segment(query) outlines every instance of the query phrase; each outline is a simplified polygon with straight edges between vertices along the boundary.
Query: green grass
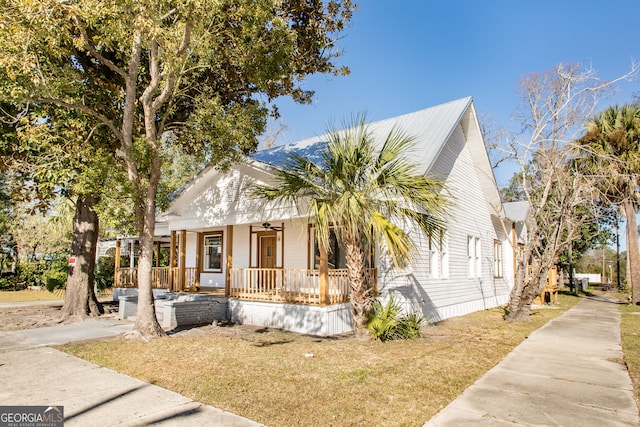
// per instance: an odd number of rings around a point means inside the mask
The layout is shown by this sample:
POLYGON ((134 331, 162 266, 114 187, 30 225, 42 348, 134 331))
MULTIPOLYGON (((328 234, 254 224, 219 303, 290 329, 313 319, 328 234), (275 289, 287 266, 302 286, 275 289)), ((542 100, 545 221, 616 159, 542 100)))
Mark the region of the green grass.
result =
POLYGON ((272 330, 248 330, 239 327, 199 329, 200 336, 186 334, 148 342, 118 340, 103 342, 77 343, 61 347, 65 351, 93 362, 175 391, 198 401, 224 409, 271 426, 356 426, 367 425, 419 426, 429 419, 498 362, 533 331, 577 303, 579 298, 563 295, 556 309, 534 309, 530 322, 516 324, 504 323, 500 309, 487 310, 448 320, 426 327, 423 338, 405 341, 377 342, 359 342, 349 338, 319 338, 272 330))
MULTIPOLYGON (((640 402, 640 306, 635 306, 631 304, 621 305, 621 340, 624 357, 635 391, 636 401, 640 402)), ((626 301, 627 293, 620 293, 617 297, 622 301, 626 301)))
POLYGON ((0 302, 28 302, 39 301, 60 300, 64 300, 65 294, 63 290, 57 290, 53 292, 50 292, 46 290, 21 290, 19 291, 0 291, 0 302))

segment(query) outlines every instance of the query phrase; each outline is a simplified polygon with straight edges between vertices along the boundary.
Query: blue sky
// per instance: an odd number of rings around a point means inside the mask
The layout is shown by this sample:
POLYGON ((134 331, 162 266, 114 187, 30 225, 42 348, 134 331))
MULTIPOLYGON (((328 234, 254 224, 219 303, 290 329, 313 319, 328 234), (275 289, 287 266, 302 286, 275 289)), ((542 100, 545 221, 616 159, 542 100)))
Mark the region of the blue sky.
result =
MULTIPOLYGON (((591 64, 602 78, 611 79, 628 71, 632 59, 640 60, 640 40, 637 20, 640 15, 640 0, 579 1, 557 0, 524 1, 512 0, 441 0, 407 1, 359 0, 359 8, 339 45, 344 54, 337 62, 352 69, 348 77, 314 76, 305 81, 304 88, 317 91, 313 105, 301 106, 286 100, 278 100, 282 121, 287 127, 281 142, 287 143, 324 133, 329 123, 342 121, 353 114, 366 110, 369 120, 378 120, 414 111, 471 95, 481 120, 490 118, 494 122, 510 128, 518 125, 509 119, 519 102, 516 93, 516 84, 526 74, 548 70, 558 63, 582 62, 591 64)), ((640 81, 622 84, 615 102, 628 102, 635 92, 640 92, 640 81)), ((508 178, 497 173, 498 185, 505 184, 508 178)))

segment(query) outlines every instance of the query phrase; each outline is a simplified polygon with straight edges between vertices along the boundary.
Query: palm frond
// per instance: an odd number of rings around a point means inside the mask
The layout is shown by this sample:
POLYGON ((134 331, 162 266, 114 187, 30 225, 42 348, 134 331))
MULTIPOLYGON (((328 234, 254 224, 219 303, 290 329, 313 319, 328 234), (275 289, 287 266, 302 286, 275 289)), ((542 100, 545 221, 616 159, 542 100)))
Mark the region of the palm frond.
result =
POLYGON ((409 156, 414 147, 415 138, 394 127, 386 136, 381 145, 377 146, 374 136, 367 126, 365 115, 353 117, 353 123, 344 129, 330 132, 326 149, 322 151, 319 162, 314 162, 295 154, 291 155, 284 169, 276 171, 273 185, 259 187, 254 193, 267 200, 296 203, 314 221, 318 242, 326 247, 329 240, 330 227, 334 226, 339 239, 371 242, 379 239, 385 242, 395 264, 402 267, 415 251, 415 244, 405 229, 408 224, 414 224, 429 236, 435 236, 444 229, 448 204, 444 186, 439 180, 426 176, 409 156))

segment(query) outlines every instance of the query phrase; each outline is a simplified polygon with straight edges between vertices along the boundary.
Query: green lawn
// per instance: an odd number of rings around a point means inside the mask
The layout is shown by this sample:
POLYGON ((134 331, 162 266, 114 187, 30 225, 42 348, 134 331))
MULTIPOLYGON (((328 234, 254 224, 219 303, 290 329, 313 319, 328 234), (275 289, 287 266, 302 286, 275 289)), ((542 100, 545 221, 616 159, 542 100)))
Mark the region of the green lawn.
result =
POLYGON ((624 356, 624 360, 628 369, 634 386, 636 401, 640 402, 640 306, 634 306, 630 304, 621 305, 621 339, 624 356))
POLYGON ((349 338, 319 338, 272 330, 249 330, 245 327, 211 327, 197 329, 198 333, 187 333, 149 342, 129 341, 121 339, 107 342, 85 342, 64 346, 63 350, 96 363, 172 390, 201 402, 227 410, 271 426, 358 426, 367 425, 420 426, 498 362, 533 331, 551 319, 558 316, 578 302, 578 298, 562 295, 556 308, 534 310, 529 323, 511 324, 502 321, 502 310, 492 309, 447 320, 425 328, 425 337, 414 341, 380 342, 359 342, 349 338))

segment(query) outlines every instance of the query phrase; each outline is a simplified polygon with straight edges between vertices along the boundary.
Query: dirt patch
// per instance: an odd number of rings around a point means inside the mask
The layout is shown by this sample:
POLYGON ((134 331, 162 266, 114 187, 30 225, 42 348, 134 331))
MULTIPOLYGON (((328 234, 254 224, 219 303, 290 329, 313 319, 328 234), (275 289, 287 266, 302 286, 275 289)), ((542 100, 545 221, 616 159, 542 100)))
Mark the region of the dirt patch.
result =
MULTIPOLYGON (((52 304, 50 305, 28 305, 16 307, 6 307, 0 308, 0 331, 8 331, 37 328, 62 324, 73 323, 76 319, 68 319, 63 321, 61 318, 61 311, 62 305, 58 304, 52 304)), ((117 303, 110 302, 103 302, 103 306, 105 310, 104 318, 116 317, 118 308, 117 303)))
POLYGON ((212 324, 193 326, 186 326, 167 331, 168 335, 177 337, 194 338, 218 337, 232 339, 240 339, 249 342, 258 347, 262 347, 287 342, 322 342, 327 341, 350 340, 354 340, 354 335, 350 333, 329 337, 321 337, 301 334, 274 328, 237 324, 229 322, 219 321, 212 324))

